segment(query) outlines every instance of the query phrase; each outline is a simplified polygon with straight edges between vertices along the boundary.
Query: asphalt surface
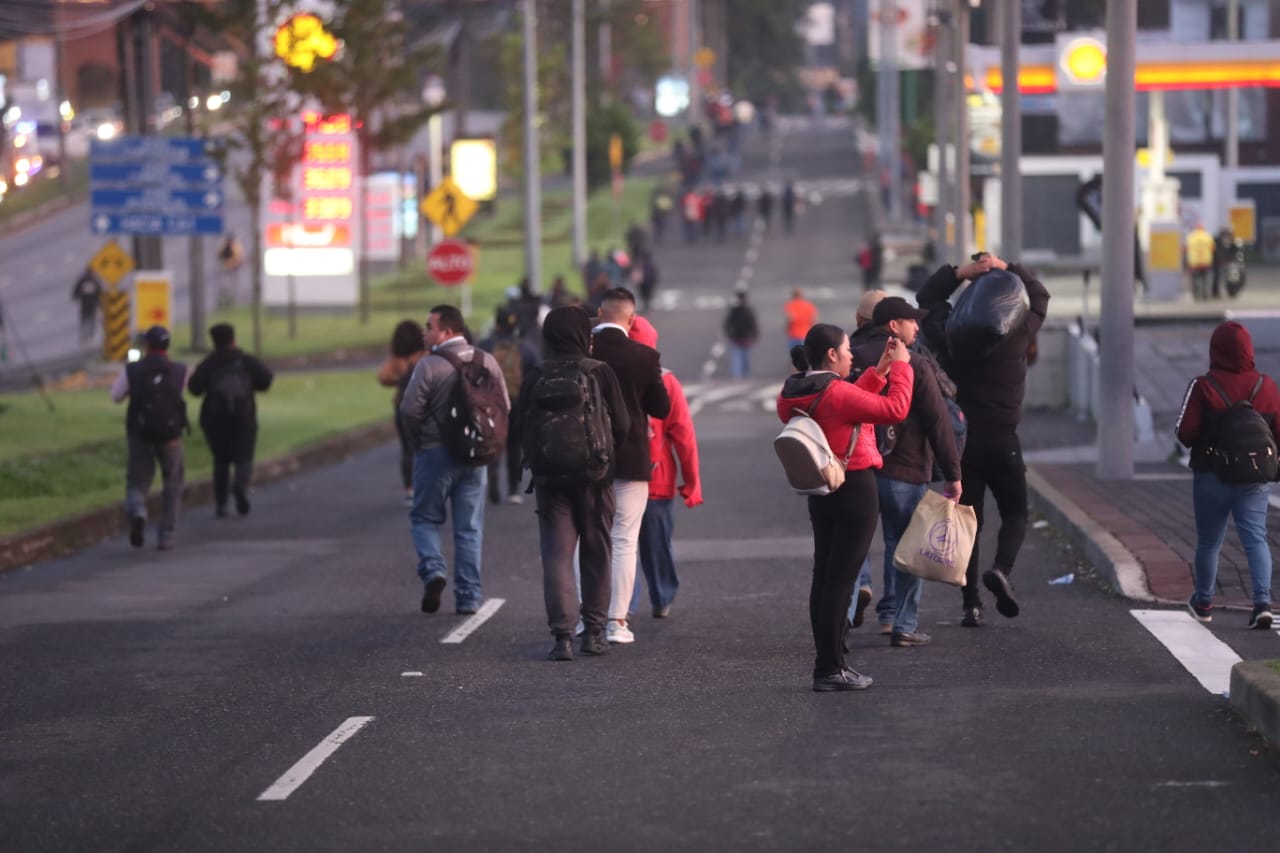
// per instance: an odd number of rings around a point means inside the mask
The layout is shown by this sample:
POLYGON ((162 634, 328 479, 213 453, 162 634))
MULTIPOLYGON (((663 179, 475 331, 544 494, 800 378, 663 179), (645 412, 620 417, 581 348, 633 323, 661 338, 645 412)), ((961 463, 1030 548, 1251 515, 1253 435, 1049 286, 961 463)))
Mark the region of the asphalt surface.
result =
MULTIPOLYGON (((790 494, 767 444, 780 427, 769 403, 783 375, 782 303, 795 283, 819 293, 824 318, 847 324, 857 295, 851 262, 865 220, 858 197, 829 195, 807 211, 798 235, 767 234, 759 244, 749 283, 764 332, 749 382, 729 382, 714 347, 727 298, 743 274, 749 243, 659 249, 670 307, 652 311, 665 361, 690 386, 703 465, 705 506, 677 512, 676 541, 683 586, 669 620, 636 615, 636 644, 566 664, 550 664, 532 503, 489 507, 484 562, 484 594, 505 603, 461 643, 440 642, 461 624, 447 590, 441 614, 424 617, 391 446, 255 493, 251 517, 218 521, 204 508, 181 518, 177 551, 133 550, 120 539, 0 579, 0 850, 503 850, 778 849, 1133 850, 1259 849, 1275 841, 1280 761, 1129 614, 1132 606, 1096 585, 1049 528, 1031 530, 1014 575, 1023 615, 1005 621, 987 601, 988 627, 961 629, 959 591, 929 585, 920 626, 936 638, 927 648, 894 649, 869 626, 850 633, 850 665, 876 678, 870 691, 816 695, 809 690, 812 650, 807 620, 809 532, 804 500, 790 494), (280 800, 258 799, 347 721, 371 716, 280 800)), ((805 181, 845 176, 855 167, 848 133, 836 125, 786 134, 779 165, 805 181)), ((1280 638, 1219 619, 1212 633, 1248 659, 1280 656, 1280 638)), ((1076 441, 1072 424, 1033 414, 1022 430, 1028 449, 1076 441)), ((765 147, 748 158, 747 171, 768 175, 765 147)))

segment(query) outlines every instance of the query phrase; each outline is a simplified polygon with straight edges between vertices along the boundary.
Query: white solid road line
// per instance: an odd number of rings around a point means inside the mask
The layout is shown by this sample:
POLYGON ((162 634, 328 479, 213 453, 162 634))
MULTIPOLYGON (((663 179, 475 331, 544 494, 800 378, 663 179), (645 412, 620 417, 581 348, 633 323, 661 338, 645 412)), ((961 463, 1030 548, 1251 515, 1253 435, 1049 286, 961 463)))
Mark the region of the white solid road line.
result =
POLYGON ((1131 614, 1167 648, 1175 657, 1209 692, 1224 696, 1228 694, 1231 668, 1241 660, 1240 656, 1188 613, 1174 610, 1132 610, 1131 614))
POLYGON ((375 718, 371 716, 359 716, 349 718, 297 762, 261 794, 256 799, 260 801, 281 801, 286 799, 312 775, 327 758, 331 755, 346 741, 375 718))
POLYGON ((505 603, 505 599, 490 598, 483 603, 477 612, 452 631, 441 640, 441 644, 459 644, 496 613, 499 608, 505 603))

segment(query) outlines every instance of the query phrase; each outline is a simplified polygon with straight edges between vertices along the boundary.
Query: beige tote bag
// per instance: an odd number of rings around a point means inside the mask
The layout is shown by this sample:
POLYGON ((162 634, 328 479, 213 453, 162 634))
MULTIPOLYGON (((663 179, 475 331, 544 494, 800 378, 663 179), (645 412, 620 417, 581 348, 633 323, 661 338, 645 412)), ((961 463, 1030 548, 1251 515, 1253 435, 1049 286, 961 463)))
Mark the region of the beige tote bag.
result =
POLYGON ((957 586, 965 586, 966 571, 977 533, 977 519, 972 507, 961 505, 933 491, 926 491, 914 512, 907 528, 894 553, 894 566, 902 571, 929 580, 934 580, 957 586))

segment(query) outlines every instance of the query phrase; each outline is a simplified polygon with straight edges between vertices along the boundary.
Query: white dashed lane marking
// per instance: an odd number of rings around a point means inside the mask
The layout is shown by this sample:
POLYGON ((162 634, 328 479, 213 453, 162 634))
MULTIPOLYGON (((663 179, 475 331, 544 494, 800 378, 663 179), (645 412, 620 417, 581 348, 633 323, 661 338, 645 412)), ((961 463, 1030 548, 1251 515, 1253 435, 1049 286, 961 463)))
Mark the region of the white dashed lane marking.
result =
POLYGON ((353 736, 375 718, 371 716, 359 716, 349 718, 290 768, 258 797, 258 801, 284 801, 295 791, 347 740, 353 736))
POLYGON ((441 644, 458 644, 462 642, 497 612, 500 607, 505 603, 505 599, 495 598, 490 598, 483 603, 477 612, 448 634, 441 640, 441 644))
POLYGON ((1131 614, 1170 651, 1183 667, 1209 692, 1225 696, 1229 691, 1231 668, 1241 660, 1240 656, 1188 613, 1174 610, 1132 610, 1131 614))

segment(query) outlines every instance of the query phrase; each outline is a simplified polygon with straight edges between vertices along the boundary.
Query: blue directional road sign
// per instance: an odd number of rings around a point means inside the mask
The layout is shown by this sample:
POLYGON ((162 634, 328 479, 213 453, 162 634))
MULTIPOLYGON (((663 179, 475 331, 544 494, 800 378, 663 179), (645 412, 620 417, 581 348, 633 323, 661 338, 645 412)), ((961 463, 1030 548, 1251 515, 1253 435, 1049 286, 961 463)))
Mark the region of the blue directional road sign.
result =
POLYGON ((92 140, 90 151, 90 227, 95 234, 126 234, 156 236, 217 235, 224 231, 223 213, 225 198, 222 169, 212 157, 206 140, 175 137, 133 136, 104 141, 92 140))

